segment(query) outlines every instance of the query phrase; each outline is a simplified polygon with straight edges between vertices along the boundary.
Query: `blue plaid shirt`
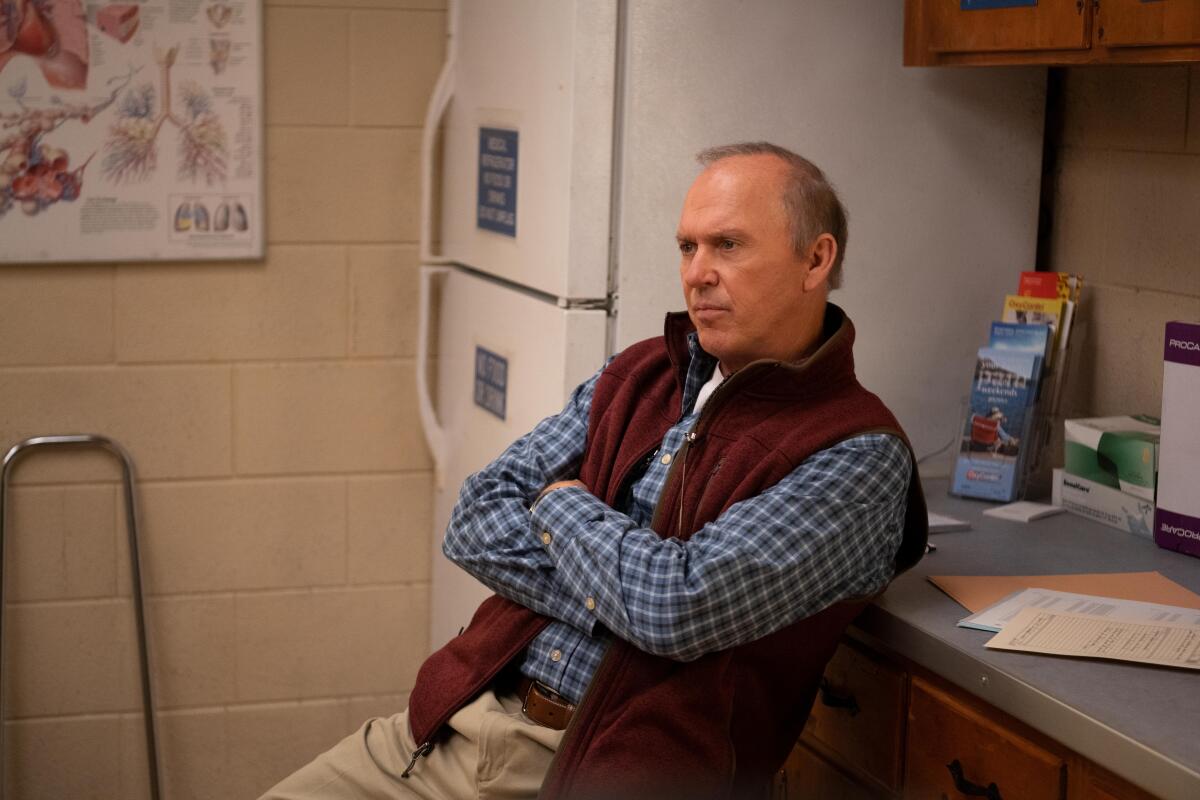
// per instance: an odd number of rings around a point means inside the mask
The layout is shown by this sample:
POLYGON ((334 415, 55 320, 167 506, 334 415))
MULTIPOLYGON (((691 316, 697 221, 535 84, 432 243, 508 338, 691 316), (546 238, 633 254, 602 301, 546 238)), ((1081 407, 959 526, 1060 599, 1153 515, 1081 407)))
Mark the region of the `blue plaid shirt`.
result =
POLYGON ((711 377, 717 361, 701 349, 693 333, 689 341, 691 356, 678 422, 667 432, 655 457, 633 486, 628 508, 613 509, 580 487, 563 487, 547 494, 529 510, 544 486, 577 476, 584 452, 589 412, 598 373, 576 389, 564 409, 512 444, 497 460, 465 481, 443 542, 444 554, 494 591, 553 620, 527 649, 521 671, 578 703, 614 634, 647 652, 684 661, 760 638, 846 598, 874 594, 892 578, 893 560, 901 540, 910 467, 908 452, 898 438, 881 434, 860 435, 812 455, 775 486, 735 505, 686 540, 663 539, 649 527, 673 455, 700 416, 692 411, 699 389, 711 377))

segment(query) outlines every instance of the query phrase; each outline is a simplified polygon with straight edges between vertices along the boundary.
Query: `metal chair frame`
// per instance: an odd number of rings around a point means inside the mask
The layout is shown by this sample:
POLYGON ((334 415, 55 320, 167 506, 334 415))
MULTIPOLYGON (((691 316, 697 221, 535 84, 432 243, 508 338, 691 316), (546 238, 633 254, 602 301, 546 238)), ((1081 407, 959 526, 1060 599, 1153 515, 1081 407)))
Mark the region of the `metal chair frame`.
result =
POLYGON ((32 437, 20 442, 9 449, 0 466, 0 797, 4 791, 4 708, 3 671, 5 647, 3 633, 5 602, 3 579, 8 488, 12 467, 21 456, 32 450, 89 447, 100 448, 116 457, 121 464, 131 565, 132 590, 139 650, 143 712, 149 774, 151 800, 160 799, 159 761, 156 739, 149 647, 146 632, 140 551, 138 544, 136 503, 134 489, 134 464, 126 450, 109 437, 91 434, 73 434, 32 437))

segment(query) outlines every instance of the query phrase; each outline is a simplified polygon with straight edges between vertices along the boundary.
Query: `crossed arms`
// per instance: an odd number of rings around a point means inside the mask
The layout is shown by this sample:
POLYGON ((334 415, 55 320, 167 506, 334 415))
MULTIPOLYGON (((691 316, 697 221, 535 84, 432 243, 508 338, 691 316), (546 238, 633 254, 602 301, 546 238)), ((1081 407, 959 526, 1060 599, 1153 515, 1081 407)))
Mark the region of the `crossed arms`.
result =
POLYGON ((901 537, 910 464, 907 450, 897 438, 880 434, 862 435, 815 454, 769 490, 736 504, 685 541, 664 538, 629 515, 606 505, 574 479, 583 457, 591 399, 598 373, 575 390, 564 409, 512 444, 500 457, 465 482, 442 546, 446 555, 499 595, 592 635, 598 623, 645 652, 685 661, 757 639, 843 599, 873 594, 887 585, 901 537), (543 490, 558 481, 570 481, 543 494, 543 490))

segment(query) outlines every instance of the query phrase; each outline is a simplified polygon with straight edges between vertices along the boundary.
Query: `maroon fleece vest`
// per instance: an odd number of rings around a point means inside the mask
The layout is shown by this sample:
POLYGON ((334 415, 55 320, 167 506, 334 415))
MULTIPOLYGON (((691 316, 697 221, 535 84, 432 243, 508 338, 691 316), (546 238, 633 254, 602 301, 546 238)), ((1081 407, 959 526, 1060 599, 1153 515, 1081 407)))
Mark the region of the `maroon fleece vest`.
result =
MULTIPOLYGON (((574 717, 542 787, 543 798, 739 798, 760 793, 787 756, 805 723, 822 673, 845 628, 871 598, 837 604, 754 642, 684 663, 650 655, 618 639, 611 645, 574 717)), ((840 308, 828 303, 821 348, 800 364, 756 361, 729 378, 709 400, 687 445, 676 456, 651 527, 662 536, 685 539, 734 503, 756 495, 781 480, 811 454, 867 431, 887 431, 902 436, 898 423, 877 397, 861 387, 853 374, 853 327, 840 308)), ((598 381, 591 407, 587 448, 579 478, 603 501, 616 506, 634 472, 679 418, 688 359, 686 338, 692 327, 685 314, 668 315, 665 336, 633 345, 612 362, 598 381)), ((431 741, 453 713, 488 685, 550 621, 495 595, 480 606, 467 630, 425 661, 410 698, 409 719, 416 742, 431 741)), ((914 565, 923 552, 926 533, 925 505, 914 465, 909 487, 905 531, 896 563, 897 573, 914 565)))

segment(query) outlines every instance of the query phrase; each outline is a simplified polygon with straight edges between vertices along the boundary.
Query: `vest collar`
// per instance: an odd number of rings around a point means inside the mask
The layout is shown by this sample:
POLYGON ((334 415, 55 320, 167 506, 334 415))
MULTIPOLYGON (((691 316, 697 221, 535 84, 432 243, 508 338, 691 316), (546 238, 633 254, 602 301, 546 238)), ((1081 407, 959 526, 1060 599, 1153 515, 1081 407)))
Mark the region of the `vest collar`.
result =
MULTIPOLYGON (((856 331, 850 319, 838 305, 826 302, 820 346, 808 357, 793 362, 765 359, 752 362, 727 379, 731 381, 736 378, 743 391, 754 395, 802 397, 855 379, 852 349, 856 331)), ((686 312, 673 312, 666 316, 664 333, 667 351, 681 391, 685 383, 690 356, 687 338, 696 330, 686 312)))

